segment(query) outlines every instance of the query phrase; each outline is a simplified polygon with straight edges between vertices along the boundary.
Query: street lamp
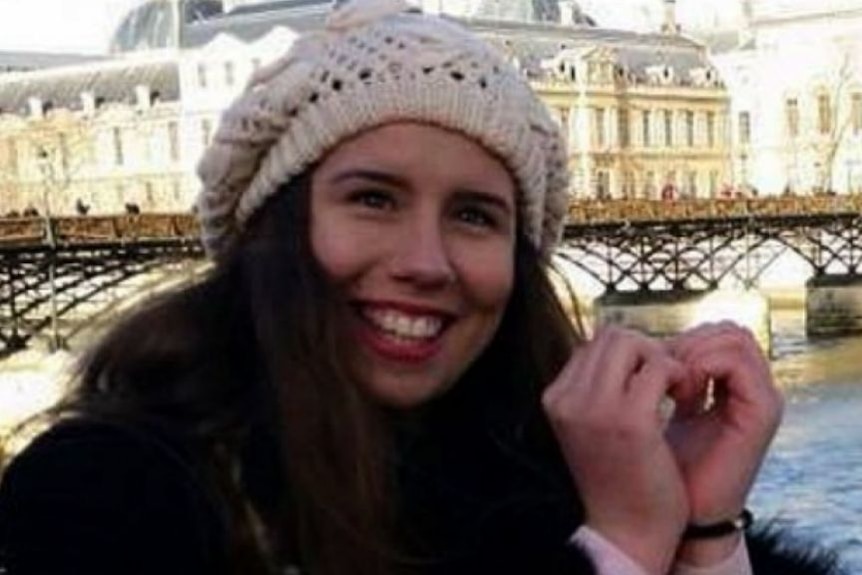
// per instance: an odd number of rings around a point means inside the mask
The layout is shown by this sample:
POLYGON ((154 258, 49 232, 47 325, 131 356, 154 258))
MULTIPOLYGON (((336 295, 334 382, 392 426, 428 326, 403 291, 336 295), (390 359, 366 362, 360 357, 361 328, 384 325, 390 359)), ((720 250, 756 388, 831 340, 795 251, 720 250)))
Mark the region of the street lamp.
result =
POLYGON ((49 341, 49 350, 53 352, 66 347, 59 334, 57 302, 55 249, 56 243, 51 217, 50 196, 49 191, 54 178, 54 167, 49 154, 44 146, 40 146, 37 152, 37 161, 39 169, 43 177, 43 184, 42 188, 46 242, 49 248, 48 274, 50 294, 51 314, 51 333, 49 341))
POLYGON ((855 194, 854 183, 859 162, 858 160, 849 159, 845 161, 846 167, 846 176, 847 186, 846 191, 849 196, 855 194))

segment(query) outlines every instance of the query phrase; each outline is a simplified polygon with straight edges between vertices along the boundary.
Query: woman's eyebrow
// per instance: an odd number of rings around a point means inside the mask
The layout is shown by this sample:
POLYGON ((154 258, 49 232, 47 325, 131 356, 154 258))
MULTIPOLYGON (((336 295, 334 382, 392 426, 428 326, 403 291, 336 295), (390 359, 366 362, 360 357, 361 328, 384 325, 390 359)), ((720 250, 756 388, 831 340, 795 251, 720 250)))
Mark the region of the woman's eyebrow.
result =
POLYGON ((362 179, 397 186, 406 186, 408 182, 405 178, 392 173, 379 170, 360 168, 350 169, 337 173, 330 179, 330 183, 334 184, 353 179, 362 179))
POLYGON ((513 203, 498 194, 474 189, 466 189, 458 189, 457 196, 461 199, 484 204, 488 204, 504 210, 510 212, 514 211, 513 203))

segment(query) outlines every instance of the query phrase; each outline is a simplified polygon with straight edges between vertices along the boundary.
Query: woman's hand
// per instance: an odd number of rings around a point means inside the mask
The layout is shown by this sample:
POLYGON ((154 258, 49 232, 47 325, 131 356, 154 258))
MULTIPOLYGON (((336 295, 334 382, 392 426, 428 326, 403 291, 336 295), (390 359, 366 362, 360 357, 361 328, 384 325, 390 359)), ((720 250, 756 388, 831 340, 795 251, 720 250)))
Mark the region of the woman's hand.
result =
POLYGON ((653 574, 666 573, 674 558, 682 531, 689 516, 685 487, 673 453, 665 437, 665 425, 660 413, 662 400, 683 382, 686 375, 682 364, 670 356, 663 344, 638 333, 614 327, 601 329, 594 339, 575 351, 571 359, 543 396, 543 404, 585 506, 587 523, 653 574))
MULTIPOLYGON (((676 411, 668 430, 668 435, 681 470, 688 497, 691 523, 707 524, 735 518, 741 513, 761 463, 780 422, 783 405, 782 396, 774 385, 768 361, 749 331, 729 322, 699 326, 674 338, 668 344, 672 354, 687 367, 686 385, 679 387, 675 397, 677 402, 676 411)), ((720 560, 722 555, 730 555, 739 537, 683 546, 680 559, 688 563, 703 564, 720 560)))

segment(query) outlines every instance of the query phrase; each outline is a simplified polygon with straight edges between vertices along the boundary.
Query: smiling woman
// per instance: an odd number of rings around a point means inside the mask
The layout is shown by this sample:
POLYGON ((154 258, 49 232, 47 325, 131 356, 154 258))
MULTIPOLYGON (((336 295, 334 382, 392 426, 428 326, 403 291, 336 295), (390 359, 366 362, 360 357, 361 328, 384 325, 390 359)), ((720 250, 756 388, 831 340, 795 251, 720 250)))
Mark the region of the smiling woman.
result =
POLYGON ((81 363, 74 392, 54 413, 54 425, 11 462, 0 485, 0 570, 12 574, 234 574, 393 575, 594 575, 810 575, 839 573, 830 556, 777 551, 774 539, 743 533, 750 517, 743 505, 781 414, 781 404, 764 359, 750 335, 733 325, 708 325, 666 342, 623 330, 605 329, 587 343, 574 331, 547 276, 567 206, 567 155, 560 131, 522 76, 491 48, 452 21, 422 14, 404 0, 354 0, 339 3, 323 31, 303 37, 277 62, 258 71, 245 93, 228 109, 199 169, 203 187, 198 206, 203 242, 215 265, 205 279, 148 303, 115 328, 81 363), (671 420, 658 416, 670 395, 677 404, 671 420))
POLYGON ((515 184, 505 166, 469 138, 431 125, 398 123, 371 130, 342 145, 320 164, 312 179, 311 225, 313 254, 329 278, 345 296, 356 313, 349 327, 359 343, 357 370, 372 396, 403 408, 419 405, 447 390, 487 346, 499 326, 512 289, 515 239, 515 184))

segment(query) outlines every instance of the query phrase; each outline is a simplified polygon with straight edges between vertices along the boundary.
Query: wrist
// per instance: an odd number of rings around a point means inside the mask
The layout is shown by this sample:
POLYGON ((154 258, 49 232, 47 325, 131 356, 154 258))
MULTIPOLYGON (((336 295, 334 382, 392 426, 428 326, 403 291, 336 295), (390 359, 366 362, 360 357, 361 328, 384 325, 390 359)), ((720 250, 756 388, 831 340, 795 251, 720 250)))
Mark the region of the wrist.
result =
POLYGON ((632 530, 619 529, 588 522, 586 527, 598 534, 637 564, 647 573, 651 575, 663 575, 668 573, 675 559, 682 529, 677 530, 672 533, 662 534, 658 529, 632 530), (649 536, 644 535, 649 532, 649 536))
POLYGON ((753 514, 747 509, 743 507, 742 511, 728 519, 718 521, 706 522, 695 521, 688 524, 682 536, 686 540, 694 540, 719 538, 739 532, 745 531, 753 522, 753 514))
POLYGON ((683 539, 677 552, 676 561, 694 567, 702 568, 717 565, 727 560, 736 550, 739 546, 743 535, 743 531, 737 531, 724 536, 706 539, 683 539))
POLYGON ((743 509, 740 513, 729 519, 707 523, 703 522, 694 522, 689 524, 683 533, 680 547, 677 553, 677 561, 695 567, 705 567, 720 564, 731 556, 739 546, 745 530, 752 524, 753 516, 747 509, 743 509))

